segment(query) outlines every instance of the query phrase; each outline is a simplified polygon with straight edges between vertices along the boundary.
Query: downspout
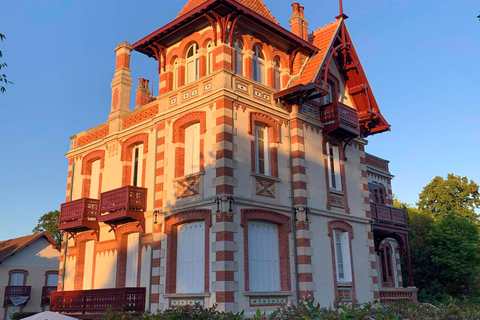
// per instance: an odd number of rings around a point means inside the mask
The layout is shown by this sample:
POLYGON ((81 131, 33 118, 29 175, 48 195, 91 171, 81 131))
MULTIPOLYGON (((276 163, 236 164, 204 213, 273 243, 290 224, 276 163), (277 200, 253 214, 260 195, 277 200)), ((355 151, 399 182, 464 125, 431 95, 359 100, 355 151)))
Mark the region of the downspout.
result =
MULTIPOLYGON (((154 245, 155 225, 155 219, 152 213, 152 221, 151 244, 150 257, 149 280, 149 293, 147 299, 148 311, 151 312, 151 299, 152 287, 153 265, 153 249, 154 245)), ((154 133, 155 140, 154 163, 153 187, 153 196, 152 200, 153 204, 153 213, 156 209, 155 206, 155 194, 156 182, 157 160, 158 137, 158 128, 159 127, 155 126, 154 133)))
POLYGON ((292 149, 291 130, 291 121, 289 118, 288 122, 288 126, 289 148, 290 175, 291 200, 292 212, 292 217, 291 221, 292 223, 293 243, 294 257, 295 279, 295 292, 296 304, 298 308, 300 301, 300 297, 298 265, 298 255, 296 227, 296 216, 295 203, 294 192, 293 169, 292 149))
MULTIPOLYGON (((66 261, 67 256, 68 244, 68 235, 65 231, 64 234, 66 238, 65 239, 65 245, 63 259, 62 281, 62 286, 61 291, 64 291, 65 283, 65 278, 67 259, 66 261)), ((75 162, 73 162, 72 165, 72 172, 70 184, 69 197, 69 201, 72 201, 73 190, 73 186, 75 170, 75 162)))

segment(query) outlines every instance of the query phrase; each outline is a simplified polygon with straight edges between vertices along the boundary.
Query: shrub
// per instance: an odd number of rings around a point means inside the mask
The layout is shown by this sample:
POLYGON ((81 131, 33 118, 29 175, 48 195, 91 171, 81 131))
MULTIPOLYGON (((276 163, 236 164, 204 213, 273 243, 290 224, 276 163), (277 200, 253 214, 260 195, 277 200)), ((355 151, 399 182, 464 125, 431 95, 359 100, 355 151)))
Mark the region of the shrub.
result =
POLYGON ((16 313, 12 313, 11 318, 13 320, 19 320, 24 318, 29 317, 38 313, 39 312, 14 312, 16 313))

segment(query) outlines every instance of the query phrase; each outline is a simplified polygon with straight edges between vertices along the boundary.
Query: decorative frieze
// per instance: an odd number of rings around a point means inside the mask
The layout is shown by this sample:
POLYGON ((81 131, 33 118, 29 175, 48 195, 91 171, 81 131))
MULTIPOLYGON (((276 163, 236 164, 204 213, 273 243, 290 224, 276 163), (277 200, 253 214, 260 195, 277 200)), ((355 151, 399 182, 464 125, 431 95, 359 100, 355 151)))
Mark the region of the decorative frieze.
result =
POLYGON ((159 109, 158 105, 157 105, 153 107, 152 107, 123 119, 123 123, 122 128, 125 129, 144 121, 153 118, 158 113, 159 109))
POLYGON ((90 133, 84 136, 78 138, 77 147, 80 147, 105 137, 109 134, 109 126, 105 126, 90 133))

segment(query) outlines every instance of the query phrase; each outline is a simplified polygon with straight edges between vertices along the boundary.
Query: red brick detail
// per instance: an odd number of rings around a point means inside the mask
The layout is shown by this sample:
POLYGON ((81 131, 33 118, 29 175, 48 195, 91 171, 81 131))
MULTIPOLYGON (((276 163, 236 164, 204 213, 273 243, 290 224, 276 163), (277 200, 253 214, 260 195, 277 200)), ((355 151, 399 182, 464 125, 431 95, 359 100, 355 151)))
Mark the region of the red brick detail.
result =
POLYGON ((270 128, 271 128, 270 133, 271 139, 270 137, 270 142, 276 143, 280 143, 280 126, 278 121, 268 115, 262 113, 256 112, 250 112, 249 115, 249 120, 250 118, 248 132, 250 135, 254 135, 254 129, 256 123, 260 123, 270 128))
POLYGON ((121 54, 117 55, 116 60, 116 70, 120 69, 121 68, 129 68, 130 66, 130 55, 126 53, 121 54))
MULTIPOLYGON (((81 174, 84 176, 82 182, 82 198, 89 198, 90 196, 91 177, 92 163, 100 159, 100 169, 103 170, 105 163, 105 150, 97 150, 90 153, 83 157, 82 161, 82 165, 81 174)), ((103 173, 100 171, 99 178, 99 193, 97 197, 99 199, 101 191, 103 173)))
POLYGON ((135 146, 142 144, 144 145, 144 154, 145 156, 148 152, 148 133, 141 133, 130 137, 124 141, 122 142, 121 161, 132 161, 132 155, 133 157, 132 151, 135 146))
POLYGON ((241 225, 243 229, 244 237, 244 249, 245 253, 244 255, 245 277, 245 291, 249 291, 249 267, 248 260, 249 262, 248 249, 248 220, 257 220, 269 222, 278 225, 279 243, 280 265, 280 275, 281 291, 291 291, 290 270, 289 239, 289 234, 291 231, 291 226, 290 217, 283 214, 271 211, 259 209, 245 209, 241 211, 241 225))
POLYGON ((185 137, 184 132, 187 127, 196 123, 200 123, 200 134, 204 134, 206 131, 206 111, 195 111, 187 114, 174 121, 173 126, 173 143, 185 143, 185 137))
POLYGON ((171 215, 165 218, 165 233, 167 237, 167 254, 168 258, 167 261, 166 282, 165 293, 176 293, 176 280, 177 258, 177 241, 178 227, 183 224, 195 221, 205 221, 205 286, 204 291, 209 293, 209 264, 210 258, 209 258, 210 228, 212 224, 211 210, 192 210, 171 215))
POLYGON ((255 189, 256 195, 270 198, 276 198, 276 191, 275 193, 276 181, 265 178, 259 177, 255 177, 255 189))
POLYGON ((158 115, 159 108, 158 104, 141 112, 135 114, 124 119, 123 118, 122 124, 122 128, 125 129, 149 119, 153 118, 157 113, 158 115))
POLYGON ((77 141, 77 147, 80 147, 100 139, 106 137, 109 133, 109 125, 104 127, 96 130, 91 133, 89 133, 84 136, 78 138, 77 141))
POLYGON ((118 108, 119 98, 119 92, 118 88, 115 88, 115 90, 113 94, 112 102, 113 106, 113 110, 116 110, 118 108))
POLYGON ((352 299, 353 303, 358 303, 356 296, 356 291, 355 280, 352 245, 351 242, 354 237, 353 228, 350 224, 345 221, 339 220, 333 220, 328 222, 328 236, 330 237, 331 249, 332 262, 334 282, 334 293, 335 297, 334 301, 334 305, 337 306, 339 302, 338 287, 336 268, 335 250, 334 239, 334 230, 340 230, 344 232, 348 232, 349 234, 350 257, 351 263, 352 282, 351 286, 352 294, 352 299))
POLYGON ((177 198, 180 199, 198 195, 200 194, 200 187, 199 182, 200 176, 196 176, 191 178, 190 178, 179 181, 177 181, 177 198))

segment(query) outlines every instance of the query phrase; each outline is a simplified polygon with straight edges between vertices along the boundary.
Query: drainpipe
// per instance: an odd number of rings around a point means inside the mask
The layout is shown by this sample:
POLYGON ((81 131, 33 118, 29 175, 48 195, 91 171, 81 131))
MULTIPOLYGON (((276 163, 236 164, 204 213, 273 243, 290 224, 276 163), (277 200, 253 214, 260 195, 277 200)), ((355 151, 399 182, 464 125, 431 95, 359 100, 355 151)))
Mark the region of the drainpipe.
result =
POLYGON ((289 150, 290 174, 291 201, 292 211, 292 225, 293 241, 294 257, 295 279, 295 291, 296 303, 297 307, 299 306, 300 298, 299 284, 298 263, 298 253, 297 242, 296 215, 294 193, 293 168, 292 150, 291 131, 291 120, 288 120, 288 124, 289 150))
MULTIPOLYGON (((150 256, 149 279, 149 293, 147 299, 148 311, 151 312, 151 300, 152 286, 153 264, 153 252, 154 242, 155 226, 154 222, 155 219, 152 213, 152 221, 151 244, 150 256)), ((154 213, 155 209, 155 195, 156 181, 157 159, 158 137, 158 127, 156 126, 154 130, 155 143, 154 160, 154 164, 153 187, 153 198, 152 198, 154 213)))

